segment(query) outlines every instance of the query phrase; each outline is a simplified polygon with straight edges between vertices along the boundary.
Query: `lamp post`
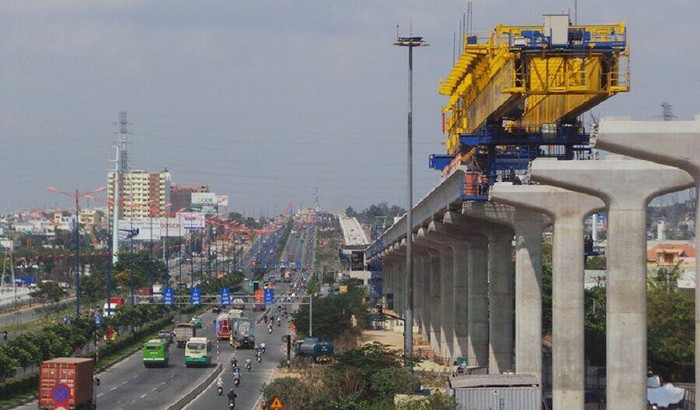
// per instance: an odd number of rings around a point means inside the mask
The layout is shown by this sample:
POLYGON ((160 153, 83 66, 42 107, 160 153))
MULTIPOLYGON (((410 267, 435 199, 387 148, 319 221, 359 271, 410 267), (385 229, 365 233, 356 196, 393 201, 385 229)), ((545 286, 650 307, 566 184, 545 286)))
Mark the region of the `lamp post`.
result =
POLYGON ((404 353, 405 365, 408 371, 413 372, 413 337, 412 333, 413 321, 413 303, 414 305, 413 284, 414 280, 413 275, 412 219, 413 195, 412 151, 413 139, 413 49, 415 47, 428 46, 428 43, 424 41, 422 37, 416 36, 411 36, 407 37, 398 37, 392 45, 403 47, 408 47, 408 101, 407 124, 407 188, 406 239, 406 306, 404 316, 404 353))
POLYGON ((107 188, 103 186, 94 190, 81 193, 76 190, 75 193, 71 193, 59 190, 53 187, 47 187, 48 191, 68 196, 75 199, 75 245, 76 249, 75 266, 76 300, 76 318, 80 318, 80 295, 81 291, 80 284, 80 247, 79 224, 79 213, 80 211, 79 198, 89 196, 92 194, 104 191, 107 188))

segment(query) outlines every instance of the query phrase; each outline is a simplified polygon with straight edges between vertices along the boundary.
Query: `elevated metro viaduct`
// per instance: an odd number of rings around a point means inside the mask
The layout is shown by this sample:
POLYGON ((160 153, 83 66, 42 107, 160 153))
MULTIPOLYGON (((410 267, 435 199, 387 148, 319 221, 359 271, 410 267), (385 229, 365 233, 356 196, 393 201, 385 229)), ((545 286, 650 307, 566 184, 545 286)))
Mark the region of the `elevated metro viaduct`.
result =
MULTIPOLYGON (((446 358, 468 357, 470 364, 488 369, 490 375, 510 371, 542 377, 541 247, 543 230, 551 225, 554 232, 553 257, 553 400, 555 409, 584 409, 585 373, 583 326, 583 223, 586 215, 603 210, 608 212, 607 401, 609 409, 640 409, 646 407, 646 318, 645 213, 648 202, 656 196, 698 185, 700 157, 700 116, 693 121, 656 122, 602 121, 597 141, 601 147, 640 158, 627 160, 579 161, 536 159, 531 167, 531 180, 547 185, 517 185, 498 183, 491 189, 489 202, 464 202, 463 197, 466 174, 464 168, 458 168, 414 206, 411 231, 414 242, 414 322, 406 327, 428 339, 433 350, 446 358), (653 148, 660 145, 670 147, 662 155, 653 148)), ((401 318, 406 308, 406 219, 404 215, 366 249, 366 258, 371 270, 384 272, 384 298, 393 296, 393 308, 401 318)))

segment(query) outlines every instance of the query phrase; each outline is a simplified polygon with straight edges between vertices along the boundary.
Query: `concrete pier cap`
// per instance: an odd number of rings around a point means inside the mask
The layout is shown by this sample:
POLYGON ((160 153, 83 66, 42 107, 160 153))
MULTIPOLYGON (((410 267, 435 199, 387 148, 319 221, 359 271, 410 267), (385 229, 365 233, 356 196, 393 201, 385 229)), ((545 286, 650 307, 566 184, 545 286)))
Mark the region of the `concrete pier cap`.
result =
POLYGON ((585 399, 584 308, 584 265, 583 261, 584 241, 583 221, 586 215, 605 208, 604 202, 596 197, 551 186, 537 185, 513 185, 509 183, 496 183, 490 191, 490 198, 494 201, 505 203, 515 207, 530 209, 550 215, 554 222, 553 265, 552 291, 553 309, 553 408, 584 409, 585 399))
POLYGON ((607 348, 606 359, 608 408, 612 410, 643 408, 646 404, 647 341, 646 302, 646 208, 652 197, 692 186, 692 179, 684 170, 639 160, 578 161, 564 161, 536 159, 531 166, 531 177, 535 181, 596 196, 603 200, 608 206, 608 244, 606 249, 607 267, 606 342, 607 348))
MULTIPOLYGON (((633 121, 628 118, 605 118, 600 122, 598 134, 596 141, 596 147, 609 151, 680 168, 694 177, 696 192, 700 193, 700 113, 691 121, 633 121)), ((696 391, 700 385, 700 286, 695 286, 695 369, 696 391)), ((695 229, 696 249, 700 249, 700 214, 696 214, 695 229)), ((696 284, 700 284, 700 269, 696 269, 696 284)), ((696 209, 700 209, 700 195, 696 195, 696 209)))

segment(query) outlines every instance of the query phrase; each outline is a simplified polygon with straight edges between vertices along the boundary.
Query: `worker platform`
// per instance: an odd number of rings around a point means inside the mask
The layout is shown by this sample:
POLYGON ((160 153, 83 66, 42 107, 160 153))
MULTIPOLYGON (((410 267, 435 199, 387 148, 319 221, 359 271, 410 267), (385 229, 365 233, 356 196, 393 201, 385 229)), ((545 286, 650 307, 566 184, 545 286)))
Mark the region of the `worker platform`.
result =
POLYGON ((580 118, 582 114, 618 93, 629 91, 629 53, 626 27, 624 23, 608 25, 572 25, 568 15, 545 15, 543 26, 515 26, 497 25, 492 32, 484 36, 465 34, 461 54, 449 75, 440 85, 439 92, 450 98, 442 110, 445 153, 430 155, 429 167, 443 172, 443 178, 460 165, 467 166, 463 200, 487 200, 489 187, 499 180, 509 181, 524 173, 531 161, 539 157, 552 157, 562 159, 585 159, 590 153, 589 137, 580 118))

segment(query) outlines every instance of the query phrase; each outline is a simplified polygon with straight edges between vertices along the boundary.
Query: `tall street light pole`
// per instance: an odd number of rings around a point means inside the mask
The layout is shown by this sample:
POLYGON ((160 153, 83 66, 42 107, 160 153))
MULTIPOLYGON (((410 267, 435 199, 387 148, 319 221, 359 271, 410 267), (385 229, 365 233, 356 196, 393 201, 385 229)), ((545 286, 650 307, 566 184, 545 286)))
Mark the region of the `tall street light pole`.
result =
POLYGON ((68 196, 75 199, 75 244, 76 248, 75 259, 75 275, 76 297, 76 318, 80 318, 80 298, 81 294, 80 281, 80 246, 79 223, 79 216, 80 208, 79 201, 81 197, 86 197, 92 194, 104 191, 107 188, 103 186, 95 190, 81 193, 76 190, 75 193, 71 193, 59 190, 53 187, 47 187, 48 191, 68 196))
POLYGON ((413 336, 412 332, 413 324, 413 307, 414 303, 413 286, 414 281, 413 270, 412 228, 413 188, 412 158, 413 132, 412 128, 413 122, 413 47, 429 46, 422 37, 416 36, 409 37, 398 37, 392 45, 403 47, 408 47, 408 101, 407 124, 407 188, 406 239, 406 306, 404 316, 404 363, 409 372, 413 372, 413 336))

